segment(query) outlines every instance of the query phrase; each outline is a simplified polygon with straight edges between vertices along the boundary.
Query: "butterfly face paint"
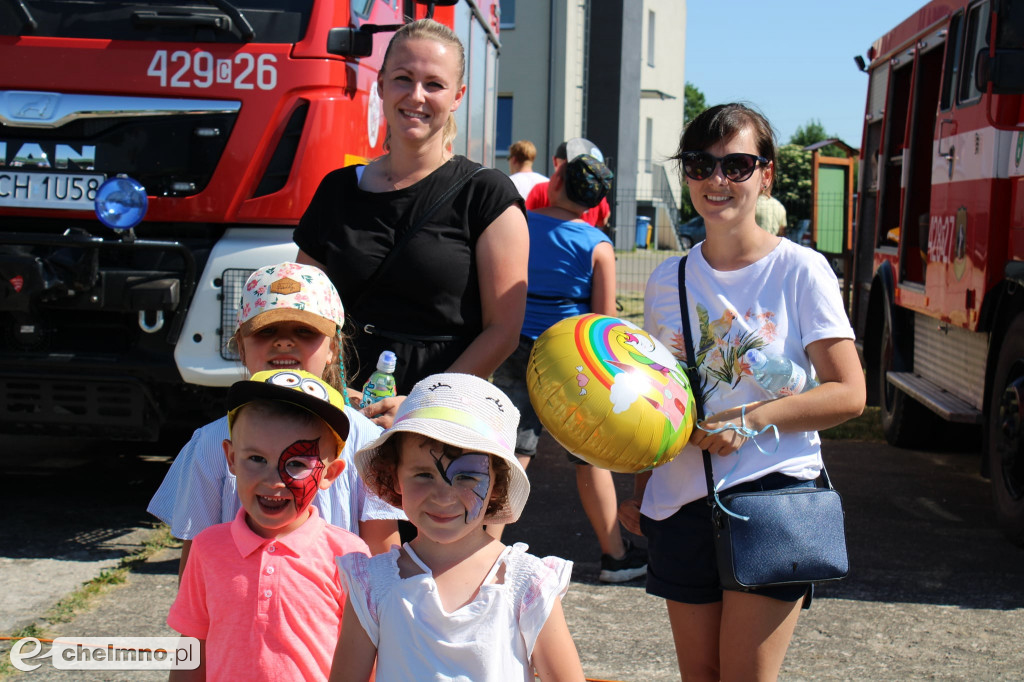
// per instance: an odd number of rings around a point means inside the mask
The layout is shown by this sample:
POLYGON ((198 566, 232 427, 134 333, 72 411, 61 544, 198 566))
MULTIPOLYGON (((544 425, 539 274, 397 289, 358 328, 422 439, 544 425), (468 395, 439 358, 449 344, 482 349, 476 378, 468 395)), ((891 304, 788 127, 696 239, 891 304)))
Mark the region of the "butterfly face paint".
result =
POLYGON ((464 519, 467 524, 476 520, 483 511, 490 484, 490 456, 483 453, 465 453, 451 460, 448 455, 431 450, 437 470, 444 481, 453 488, 467 510, 464 519), (448 460, 447 468, 441 463, 448 460))
POLYGON ((318 489, 325 467, 324 462, 320 459, 319 438, 312 440, 298 440, 282 452, 278 462, 278 470, 281 480, 292 493, 297 511, 302 512, 310 504, 318 489))

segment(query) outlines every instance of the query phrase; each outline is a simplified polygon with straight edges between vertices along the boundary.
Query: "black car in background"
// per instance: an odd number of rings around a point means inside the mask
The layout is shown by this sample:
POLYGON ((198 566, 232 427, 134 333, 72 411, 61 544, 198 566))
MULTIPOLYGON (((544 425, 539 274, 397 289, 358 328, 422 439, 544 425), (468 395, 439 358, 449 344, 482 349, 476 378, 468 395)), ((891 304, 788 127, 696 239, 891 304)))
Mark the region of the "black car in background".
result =
POLYGON ((684 251, 689 251, 693 245, 705 239, 706 235, 705 225, 703 217, 698 215, 687 221, 676 226, 677 237, 680 248, 684 251))

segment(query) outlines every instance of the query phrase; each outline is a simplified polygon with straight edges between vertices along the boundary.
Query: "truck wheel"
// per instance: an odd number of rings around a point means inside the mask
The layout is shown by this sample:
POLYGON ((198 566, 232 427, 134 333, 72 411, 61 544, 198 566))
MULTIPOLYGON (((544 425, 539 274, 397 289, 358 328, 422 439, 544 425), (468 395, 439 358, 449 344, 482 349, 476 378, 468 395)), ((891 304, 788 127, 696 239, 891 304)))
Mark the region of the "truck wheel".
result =
POLYGON ((895 345, 888 318, 885 315, 880 341, 878 369, 879 373, 878 382, 881 425, 888 443, 895 446, 907 448, 925 447, 931 442, 931 438, 938 430, 940 421, 935 414, 886 380, 886 373, 891 370, 904 371, 903 367, 895 367, 895 345))
POLYGON ((1017 545, 1024 545, 1024 314, 1017 317, 1005 333, 992 385, 991 408, 988 423, 988 449, 986 454, 997 520, 1009 539, 1017 545))

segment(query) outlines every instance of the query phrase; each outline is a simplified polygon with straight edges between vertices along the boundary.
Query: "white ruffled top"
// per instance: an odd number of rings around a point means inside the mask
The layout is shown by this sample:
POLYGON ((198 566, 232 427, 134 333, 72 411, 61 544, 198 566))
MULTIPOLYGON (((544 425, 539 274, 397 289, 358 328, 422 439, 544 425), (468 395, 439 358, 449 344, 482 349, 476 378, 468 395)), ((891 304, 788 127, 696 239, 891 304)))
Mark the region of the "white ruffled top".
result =
POLYGON ((388 553, 370 557, 354 553, 336 558, 343 586, 362 627, 378 649, 377 680, 504 682, 511 680, 534 681, 531 662, 533 648, 555 602, 567 592, 572 562, 556 557, 539 558, 526 552, 527 545, 519 543, 504 549, 482 583, 474 599, 451 613, 444 610, 431 570, 406 543, 404 547, 409 556, 424 572, 404 579, 399 574, 397 545, 388 553), (493 582, 502 565, 505 569, 503 581, 493 582))

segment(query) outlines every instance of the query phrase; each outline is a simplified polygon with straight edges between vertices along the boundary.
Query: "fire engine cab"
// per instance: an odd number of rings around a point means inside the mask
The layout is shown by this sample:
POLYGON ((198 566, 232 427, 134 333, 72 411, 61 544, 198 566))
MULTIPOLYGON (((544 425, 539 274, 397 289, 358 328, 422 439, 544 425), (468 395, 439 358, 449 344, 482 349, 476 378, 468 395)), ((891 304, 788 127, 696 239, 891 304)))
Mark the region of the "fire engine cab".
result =
POLYGON ((934 0, 875 42, 868 53, 868 86, 857 204, 858 221, 852 236, 854 270, 851 318, 861 340, 870 396, 880 405, 884 430, 889 443, 910 447, 926 445, 942 422, 980 430, 984 473, 991 478, 997 519, 1013 541, 1024 545, 1024 98, 1024 2, 1013 0, 934 0))
POLYGON ((253 269, 297 256, 291 233, 324 175, 337 168, 381 155, 386 131, 376 77, 391 33, 413 17, 432 16, 455 30, 466 49, 467 102, 459 109, 455 152, 493 166, 499 15, 497 0, 365 0, 18 0, 0 3, 0 313, 0 432, 62 434, 157 440, 161 426, 193 426, 221 411, 224 388, 244 376, 234 348, 229 347, 241 287, 253 269))

